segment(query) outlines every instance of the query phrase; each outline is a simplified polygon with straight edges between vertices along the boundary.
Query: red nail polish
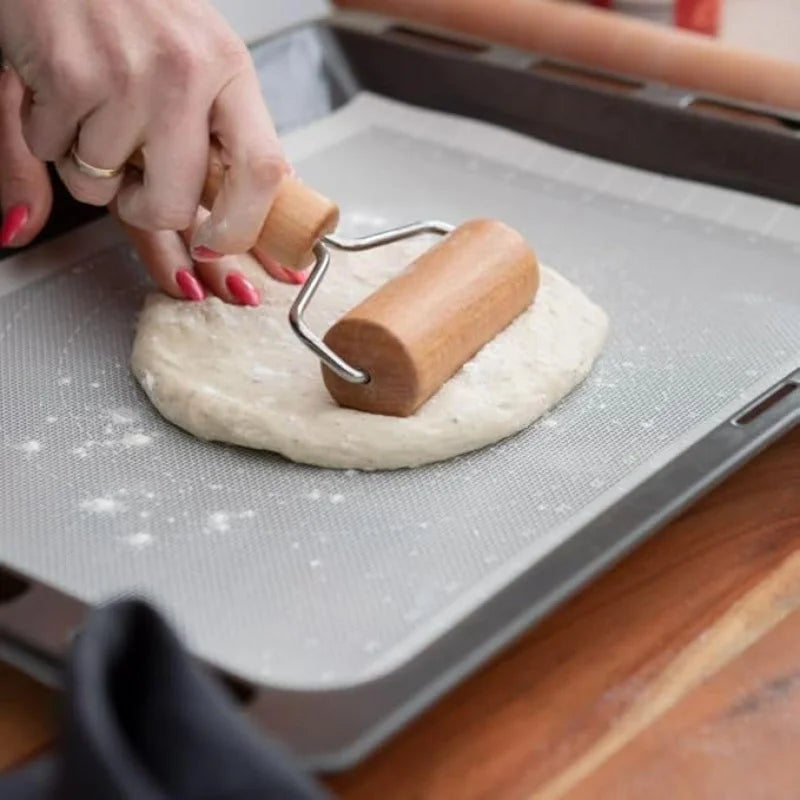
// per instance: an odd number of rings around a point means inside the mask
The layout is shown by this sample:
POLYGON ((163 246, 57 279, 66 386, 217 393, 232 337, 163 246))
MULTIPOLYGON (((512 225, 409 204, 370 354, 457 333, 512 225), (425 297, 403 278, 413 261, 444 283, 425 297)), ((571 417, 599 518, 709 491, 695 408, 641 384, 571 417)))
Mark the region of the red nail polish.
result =
POLYGON ((217 260, 223 257, 223 254, 205 246, 201 245, 192 248, 192 255, 199 260, 217 260))
POLYGON ((306 273, 299 271, 295 271, 287 268, 283 268, 283 273, 287 281, 288 282, 297 285, 303 285, 307 280, 308 276, 306 273))
POLYGON ((30 215, 28 207, 22 204, 18 204, 11 207, 7 212, 0 228, 0 247, 6 248, 10 246, 27 223, 30 215))
POLYGON ((204 300, 206 295, 202 286, 196 277, 187 269, 181 269, 176 274, 176 282, 184 295, 189 300, 196 301, 200 301, 204 300))
POLYGON ((256 306, 260 305, 260 298, 258 293, 255 288, 241 273, 233 272, 228 275, 226 279, 226 286, 231 293, 241 304, 249 306, 256 306))

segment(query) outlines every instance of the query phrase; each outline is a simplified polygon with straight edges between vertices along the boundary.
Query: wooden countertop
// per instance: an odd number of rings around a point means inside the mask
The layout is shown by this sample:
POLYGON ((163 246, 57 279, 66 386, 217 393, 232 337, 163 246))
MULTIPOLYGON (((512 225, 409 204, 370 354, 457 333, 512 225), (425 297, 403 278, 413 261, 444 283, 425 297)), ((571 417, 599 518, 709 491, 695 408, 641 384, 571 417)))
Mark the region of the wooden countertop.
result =
MULTIPOLYGON (((800 796, 800 760, 797 755, 800 726, 800 430, 795 430, 525 637, 517 645, 455 691, 361 768, 331 780, 329 785, 345 800, 639 800, 721 800, 783 800, 800 796)), ((0 664, 0 770, 14 767, 50 746, 56 727, 53 695, 20 673, 0 664)), ((800 54, 793 31, 800 31, 800 9, 794 0, 727 0, 726 37, 787 55, 800 54)))

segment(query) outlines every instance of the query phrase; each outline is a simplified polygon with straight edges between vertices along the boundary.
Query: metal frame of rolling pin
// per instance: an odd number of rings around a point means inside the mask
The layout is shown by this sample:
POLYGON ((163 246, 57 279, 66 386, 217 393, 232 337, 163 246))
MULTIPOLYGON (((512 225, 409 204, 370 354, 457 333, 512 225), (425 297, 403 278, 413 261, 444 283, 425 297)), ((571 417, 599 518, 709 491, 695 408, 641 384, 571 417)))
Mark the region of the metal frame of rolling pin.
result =
POLYGON ((301 342, 338 376, 349 383, 358 384, 369 383, 370 377, 368 373, 348 363, 334 351, 308 327, 304 320, 304 313, 325 276, 330 263, 329 247, 342 251, 353 252, 361 252, 425 234, 432 234, 444 236, 452 232, 454 226, 440 221, 425 221, 358 238, 347 238, 332 234, 325 237, 314 247, 315 263, 307 280, 299 292, 289 312, 290 325, 301 342))

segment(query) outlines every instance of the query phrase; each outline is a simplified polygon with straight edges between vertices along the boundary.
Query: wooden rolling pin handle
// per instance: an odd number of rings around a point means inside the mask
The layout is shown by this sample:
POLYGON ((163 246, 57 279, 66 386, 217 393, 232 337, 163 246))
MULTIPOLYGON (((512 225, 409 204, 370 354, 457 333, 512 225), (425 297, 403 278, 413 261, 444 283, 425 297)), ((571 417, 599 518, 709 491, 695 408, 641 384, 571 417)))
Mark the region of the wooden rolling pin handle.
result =
MULTIPOLYGON (((312 249, 321 238, 335 230, 339 220, 339 209, 337 205, 296 178, 285 176, 282 181, 259 236, 255 249, 266 253, 284 266, 299 269, 308 266, 313 258, 312 249)), ((207 177, 202 196, 202 203, 207 208, 211 207, 217 195, 224 171, 220 158, 212 152, 207 177)))
MULTIPOLYGON (((309 265, 313 258, 312 249, 321 238, 335 230, 339 220, 339 210, 336 204, 296 178, 287 176, 282 180, 256 244, 253 249, 270 256, 286 267, 300 269, 309 265)), ((212 145, 206 181, 202 196, 202 204, 207 208, 211 208, 217 195, 224 172, 224 167, 217 151, 212 145)), ((144 160, 140 152, 131 157, 131 164, 139 169, 143 168, 144 160)))

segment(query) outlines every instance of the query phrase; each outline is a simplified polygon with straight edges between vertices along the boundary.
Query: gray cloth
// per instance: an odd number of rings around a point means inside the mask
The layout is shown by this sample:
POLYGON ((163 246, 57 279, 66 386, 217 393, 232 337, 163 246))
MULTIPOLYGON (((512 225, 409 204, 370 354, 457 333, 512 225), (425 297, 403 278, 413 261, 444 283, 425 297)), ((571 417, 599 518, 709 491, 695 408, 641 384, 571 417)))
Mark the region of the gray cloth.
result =
POLYGON ((61 743, 54 758, 37 762, 0 780, 0 796, 5 800, 239 800, 321 800, 328 795, 303 773, 279 746, 258 736, 215 682, 188 655, 160 616, 144 603, 125 600, 93 612, 74 644, 68 666, 61 743))

